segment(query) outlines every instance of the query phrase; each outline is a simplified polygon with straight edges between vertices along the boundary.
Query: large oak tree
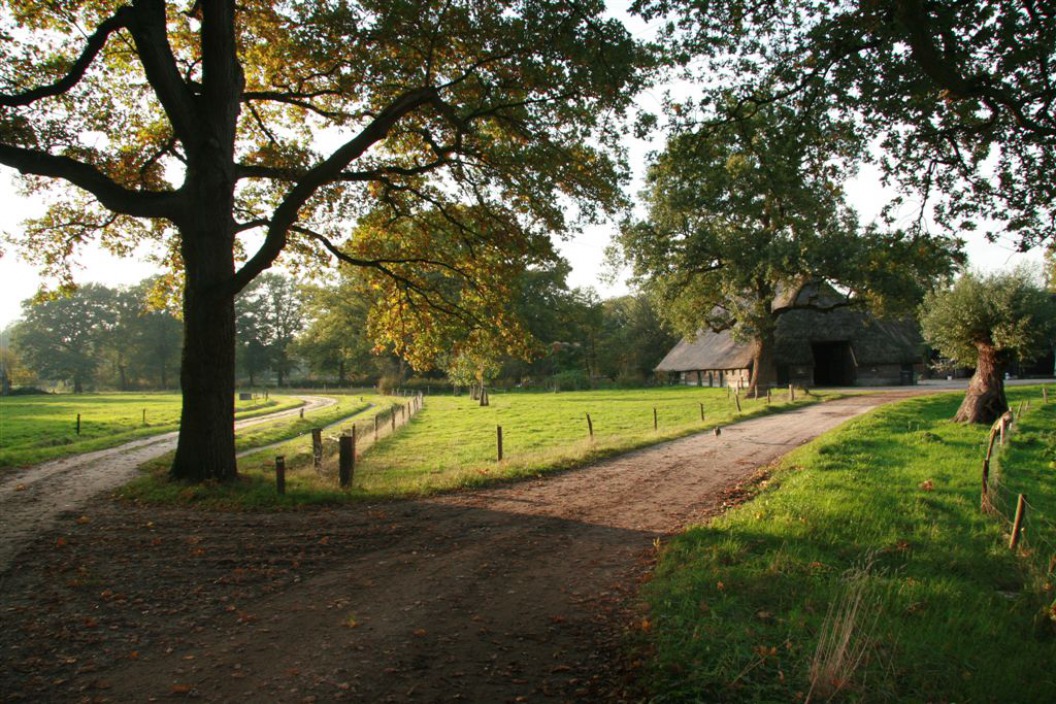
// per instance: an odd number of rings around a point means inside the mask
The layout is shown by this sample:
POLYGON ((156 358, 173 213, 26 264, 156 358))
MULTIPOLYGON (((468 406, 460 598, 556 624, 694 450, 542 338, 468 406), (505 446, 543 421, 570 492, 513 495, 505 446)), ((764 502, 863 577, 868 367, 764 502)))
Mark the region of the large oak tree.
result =
MULTIPOLYGON (((290 0, 80 1, 1 0, 0 13, 0 163, 23 173, 28 190, 51 203, 47 215, 29 226, 21 242, 50 273, 61 272, 70 252, 88 239, 125 253, 147 239, 162 243, 168 259, 183 272, 184 339, 181 378, 184 406, 172 477, 185 480, 230 480, 236 475, 233 435, 235 295, 286 252, 303 261, 322 254, 390 276, 397 308, 436 303, 439 310, 459 309, 459 303, 422 288, 429 281, 404 274, 409 264, 441 268, 473 287, 471 263, 477 244, 489 242, 496 229, 509 260, 546 249, 545 236, 568 229, 565 212, 571 202, 586 216, 617 199, 618 171, 600 148, 615 136, 613 119, 636 91, 638 49, 618 22, 603 17, 600 0, 290 0), (354 222, 369 212, 375 229, 389 228, 395 238, 417 238, 406 251, 391 245, 378 255, 346 240, 354 222), (443 245, 457 235, 460 245, 452 251, 429 247, 429 227, 416 225, 425 214, 426 221, 447 221, 443 245)), ((488 326, 488 318, 461 312, 468 327, 488 326)))
POLYGON ((690 338, 705 330, 730 330, 735 338, 752 346, 753 359, 750 389, 773 387, 778 378, 774 358, 776 325, 781 316, 795 309, 831 310, 851 305, 869 306, 880 312, 909 314, 935 279, 948 276, 959 257, 956 240, 922 234, 862 227, 844 200, 843 183, 854 171, 864 145, 851 124, 836 118, 824 103, 810 101, 793 106, 778 102, 763 104, 748 114, 740 114, 734 100, 720 103, 694 126, 678 129, 650 169, 645 194, 649 217, 624 227, 618 242, 641 285, 653 295, 663 317, 682 335, 690 338), (805 285, 824 281, 840 286, 840 294, 830 288, 829 295, 799 294, 805 285))

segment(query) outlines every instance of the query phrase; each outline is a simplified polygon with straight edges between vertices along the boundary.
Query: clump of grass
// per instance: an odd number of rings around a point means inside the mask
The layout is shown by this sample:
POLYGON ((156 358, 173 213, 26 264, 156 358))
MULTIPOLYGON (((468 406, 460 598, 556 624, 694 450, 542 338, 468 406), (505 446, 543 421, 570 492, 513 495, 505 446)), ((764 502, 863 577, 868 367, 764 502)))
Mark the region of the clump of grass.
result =
POLYGON ((847 580, 846 588, 840 597, 831 603, 821 627, 817 647, 810 665, 810 686, 805 701, 810 703, 815 697, 828 701, 852 686, 860 666, 871 649, 871 639, 880 615, 876 602, 868 603, 867 596, 869 581, 868 569, 852 571, 847 580))

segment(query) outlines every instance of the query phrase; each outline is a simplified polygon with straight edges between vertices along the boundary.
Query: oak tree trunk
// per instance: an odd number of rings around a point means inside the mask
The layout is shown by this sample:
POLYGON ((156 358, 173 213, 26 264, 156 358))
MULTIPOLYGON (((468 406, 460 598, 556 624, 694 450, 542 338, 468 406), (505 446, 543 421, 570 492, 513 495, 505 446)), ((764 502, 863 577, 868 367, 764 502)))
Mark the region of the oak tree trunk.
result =
POLYGON ((747 394, 751 394, 758 390, 761 394, 767 389, 776 385, 777 376, 774 355, 775 340, 773 332, 771 331, 763 334, 754 341, 752 349, 753 354, 751 378, 747 394))
POLYGON ((1004 365, 991 344, 977 343, 978 357, 975 372, 971 379, 965 396, 954 418, 955 422, 970 423, 991 424, 1009 409, 1004 391, 1003 378, 1004 365))
POLYGON ((238 62, 233 0, 202 3, 202 89, 194 104, 193 122, 181 126, 186 130, 187 170, 182 189, 188 206, 174 222, 179 230, 185 277, 184 306, 184 342, 180 375, 183 400, 178 448, 169 474, 173 479, 192 482, 231 481, 237 477, 234 435, 235 353, 235 270, 234 259, 236 224, 234 218, 236 177, 234 147, 244 76, 238 62))
POLYGON ((230 238, 218 227, 219 232, 191 234, 183 232, 186 279, 183 308, 184 318, 184 339, 180 377, 183 402, 178 446, 170 473, 173 479, 192 482, 233 480, 237 475, 234 438, 235 324, 234 296, 225 286, 232 276, 234 267, 230 238))

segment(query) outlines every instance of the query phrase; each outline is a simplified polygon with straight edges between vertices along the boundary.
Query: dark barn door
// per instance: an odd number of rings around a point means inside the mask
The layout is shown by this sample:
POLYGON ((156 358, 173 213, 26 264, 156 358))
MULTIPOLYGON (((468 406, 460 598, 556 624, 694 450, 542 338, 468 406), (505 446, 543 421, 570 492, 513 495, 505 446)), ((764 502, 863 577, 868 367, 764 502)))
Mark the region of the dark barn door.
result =
POLYGON ((812 342, 811 346, 814 359, 814 382, 816 386, 850 386, 856 383, 856 367, 850 343, 846 341, 834 342, 812 342))

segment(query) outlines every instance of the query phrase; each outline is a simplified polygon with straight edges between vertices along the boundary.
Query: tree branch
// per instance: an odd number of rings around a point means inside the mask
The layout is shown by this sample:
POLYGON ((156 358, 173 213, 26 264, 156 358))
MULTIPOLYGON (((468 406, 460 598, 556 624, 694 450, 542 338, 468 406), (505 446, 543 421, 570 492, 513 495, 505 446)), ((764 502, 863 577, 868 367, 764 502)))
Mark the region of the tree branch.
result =
POLYGON ((23 148, 0 144, 0 163, 12 167, 21 173, 63 179, 89 192, 105 207, 118 213, 135 217, 173 219, 180 211, 182 200, 176 192, 156 192, 132 191, 121 186, 94 167, 71 158, 23 148))
POLYGON ((236 274, 232 282, 233 292, 237 293, 255 277, 270 266, 285 247, 289 230, 296 222, 300 209, 322 186, 341 179, 342 171, 371 147, 384 139, 395 124, 406 115, 437 99, 437 90, 430 86, 408 91, 399 96, 384 109, 356 136, 337 150, 327 159, 311 169, 298 181, 275 211, 264 242, 258 251, 236 274))
POLYGON ((135 0, 135 16, 128 26, 133 38, 137 54, 144 69, 147 79, 168 117, 175 134, 189 151, 197 147, 199 130, 194 96, 181 75, 167 35, 165 3, 159 0, 135 0))
POLYGON ((49 85, 37 87, 21 93, 10 94, 0 93, 0 106, 9 107, 27 106, 43 98, 60 95, 70 90, 82 80, 92 63, 105 46, 111 34, 128 26, 131 19, 132 8, 126 6, 119 9, 109 18, 99 25, 95 32, 89 36, 82 52, 64 77, 49 85))

